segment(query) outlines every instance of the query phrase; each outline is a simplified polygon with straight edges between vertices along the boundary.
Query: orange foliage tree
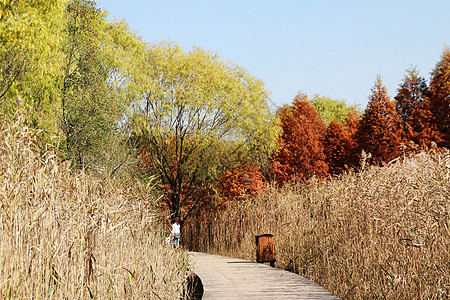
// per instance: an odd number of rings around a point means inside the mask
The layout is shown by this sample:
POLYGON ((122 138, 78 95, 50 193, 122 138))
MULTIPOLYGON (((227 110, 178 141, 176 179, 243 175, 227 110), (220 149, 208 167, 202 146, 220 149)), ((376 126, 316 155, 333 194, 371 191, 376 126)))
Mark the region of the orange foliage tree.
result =
POLYGON ((314 175, 320 177, 324 177, 328 175, 328 166, 325 161, 326 158, 324 153, 323 140, 326 128, 315 108, 308 100, 306 95, 299 93, 295 98, 291 106, 287 105, 282 108, 279 113, 280 121, 282 129, 282 133, 279 139, 279 149, 274 155, 272 161, 272 173, 280 187, 286 182, 294 179, 303 182, 307 181, 314 175))
POLYGON ((440 142, 442 139, 442 135, 440 131, 436 122, 436 118, 431 109, 431 104, 430 99, 426 99, 417 105, 408 119, 406 126, 407 133, 405 135, 408 140, 412 141, 416 144, 422 149, 430 147, 432 142, 440 142))
POLYGON ((397 112, 401 120, 403 129, 403 134, 406 141, 411 141, 423 148, 429 145, 435 138, 436 127, 432 125, 434 119, 429 107, 430 92, 424 78, 418 75, 418 71, 414 68, 408 70, 399 88, 395 97, 397 112))
POLYGON ((431 142, 436 142, 441 140, 441 134, 438 128, 437 129, 436 119, 431 109, 431 104, 430 99, 431 93, 426 84, 425 79, 419 76, 417 70, 413 68, 414 69, 407 70, 407 74, 399 88, 395 97, 397 111, 402 121, 404 138, 408 141, 412 141, 422 149, 430 146, 431 142))
POLYGON ((430 99, 430 110, 434 117, 435 123, 440 134, 440 140, 437 141, 438 146, 450 148, 450 48, 446 48, 443 52, 441 59, 437 64, 431 74, 430 87, 431 94, 430 99))
POLYGON ((240 165, 235 165, 231 167, 220 176, 218 183, 218 188, 220 196, 223 198, 225 203, 229 201, 238 201, 243 200, 249 197, 253 197, 257 196, 267 187, 267 183, 265 182, 264 177, 258 166, 247 164, 242 164, 240 165))
POLYGON ((350 167, 355 167, 358 163, 357 142, 356 144, 355 135, 359 120, 359 114, 356 112, 351 112, 345 119, 345 124, 343 124, 337 119, 332 121, 327 128, 324 143, 324 152, 326 156, 326 161, 329 167, 329 172, 332 174, 340 174, 350 167))
POLYGON ((363 150, 372 154, 374 163, 385 162, 392 160, 400 155, 400 145, 402 142, 402 135, 401 122, 396 110, 395 103, 391 101, 386 88, 383 84, 380 76, 377 76, 375 85, 372 89, 372 95, 370 96, 368 105, 363 115, 356 134, 359 150, 363 150))
POLYGON ((406 128, 407 132, 406 137, 416 143, 422 148, 427 148, 434 142, 441 147, 450 147, 450 82, 450 49, 445 49, 440 60, 436 65, 431 74, 429 91, 423 101, 417 103, 407 121, 406 128))
POLYGON ((405 129, 410 120, 410 118, 414 110, 424 101, 429 98, 429 90, 425 80, 423 77, 419 76, 418 72, 416 68, 411 68, 406 71, 407 73, 404 78, 397 91, 397 95, 395 97, 397 111, 400 118, 405 129))

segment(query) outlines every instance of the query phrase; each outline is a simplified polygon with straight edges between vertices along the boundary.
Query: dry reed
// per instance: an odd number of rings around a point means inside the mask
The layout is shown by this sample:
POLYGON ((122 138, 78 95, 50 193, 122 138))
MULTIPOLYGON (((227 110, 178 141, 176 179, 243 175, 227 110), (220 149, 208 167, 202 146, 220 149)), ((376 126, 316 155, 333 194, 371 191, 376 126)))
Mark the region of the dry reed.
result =
POLYGON ((44 151, 37 146, 34 132, 18 121, 15 125, 4 121, 0 133, 0 299, 181 299, 183 292, 183 285, 189 269, 187 254, 163 244, 161 235, 154 232, 155 216, 152 208, 146 205, 146 195, 135 182, 121 183, 109 178, 94 177, 81 172, 71 172, 68 163, 61 163, 52 150, 44 151))
POLYGON ((448 299, 450 294, 450 154, 446 150, 444 153, 420 153, 408 158, 400 159, 382 167, 368 167, 357 173, 350 172, 327 182, 314 181, 305 185, 291 185, 279 190, 272 186, 265 195, 257 199, 232 204, 228 209, 216 215, 214 220, 208 223, 187 225, 185 229, 186 240, 193 242, 188 246, 193 250, 227 255, 249 259, 255 259, 255 234, 270 233, 275 235, 277 266, 300 274, 320 284, 335 294, 346 299, 448 299))

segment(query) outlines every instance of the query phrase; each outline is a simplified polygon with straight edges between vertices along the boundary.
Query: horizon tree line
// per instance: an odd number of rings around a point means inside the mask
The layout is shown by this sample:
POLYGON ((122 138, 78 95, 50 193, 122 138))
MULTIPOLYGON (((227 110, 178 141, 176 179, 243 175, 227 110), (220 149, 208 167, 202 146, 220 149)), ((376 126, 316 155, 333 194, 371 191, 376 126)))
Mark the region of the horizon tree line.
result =
POLYGON ((256 195, 272 180, 281 186, 290 181, 308 182, 312 177, 322 178, 358 168, 361 151, 371 152, 373 164, 387 163, 409 150, 430 148, 434 142, 440 148, 449 147, 450 50, 446 48, 433 71, 428 85, 415 69, 408 70, 393 100, 388 95, 380 76, 376 79, 368 105, 363 113, 341 101, 315 95, 311 98, 301 93, 294 98, 292 105, 285 105, 276 112, 270 109, 268 92, 263 82, 236 65, 198 47, 185 51, 175 43, 146 43, 132 31, 125 21, 108 21, 106 12, 98 8, 95 1, 84 0, 18 1, 2 5, 0 19, 0 113, 4 118, 13 118, 18 110, 25 116, 25 125, 41 129, 39 140, 42 146, 53 144, 64 159, 70 161, 73 168, 117 176, 136 176, 166 205, 172 218, 188 219, 198 208, 217 208, 226 206, 226 201, 256 195), (53 136, 60 137, 56 143, 53 136))

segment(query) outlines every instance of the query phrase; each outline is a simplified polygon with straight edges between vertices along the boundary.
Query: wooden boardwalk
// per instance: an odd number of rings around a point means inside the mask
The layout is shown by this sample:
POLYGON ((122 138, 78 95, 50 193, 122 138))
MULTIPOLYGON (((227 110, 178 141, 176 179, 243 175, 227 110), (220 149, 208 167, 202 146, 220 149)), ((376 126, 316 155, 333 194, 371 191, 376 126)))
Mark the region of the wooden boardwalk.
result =
POLYGON ((190 260, 195 273, 199 276, 202 281, 204 289, 203 300, 218 299, 325 299, 341 299, 329 292, 317 284, 293 273, 273 268, 264 264, 233 258, 194 252, 190 252, 190 260))

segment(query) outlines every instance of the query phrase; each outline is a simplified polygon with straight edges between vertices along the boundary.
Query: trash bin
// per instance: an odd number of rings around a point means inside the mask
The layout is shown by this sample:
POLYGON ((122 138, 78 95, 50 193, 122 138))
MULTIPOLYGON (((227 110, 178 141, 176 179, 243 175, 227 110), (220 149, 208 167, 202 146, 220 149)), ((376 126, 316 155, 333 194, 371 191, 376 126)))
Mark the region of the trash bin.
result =
POLYGON ((268 262, 269 262, 272 267, 274 267, 275 262, 274 243, 274 236, 271 234, 261 234, 263 235, 259 235, 255 236, 256 240, 256 261, 261 263, 268 262))

